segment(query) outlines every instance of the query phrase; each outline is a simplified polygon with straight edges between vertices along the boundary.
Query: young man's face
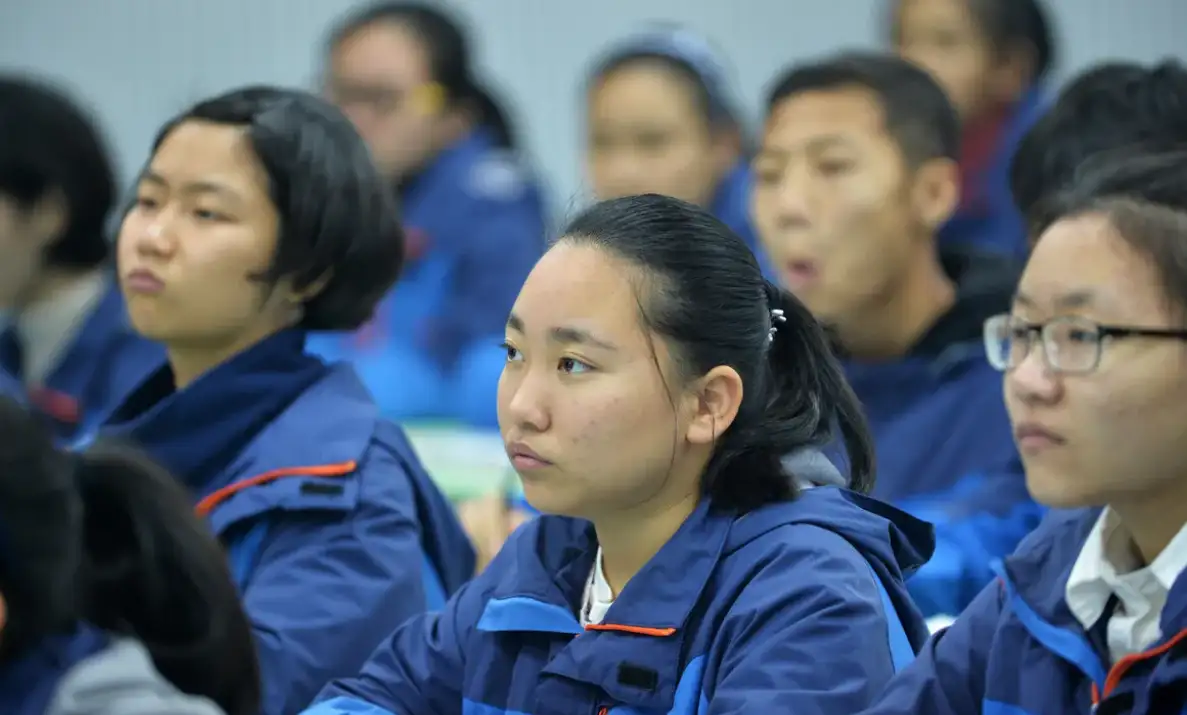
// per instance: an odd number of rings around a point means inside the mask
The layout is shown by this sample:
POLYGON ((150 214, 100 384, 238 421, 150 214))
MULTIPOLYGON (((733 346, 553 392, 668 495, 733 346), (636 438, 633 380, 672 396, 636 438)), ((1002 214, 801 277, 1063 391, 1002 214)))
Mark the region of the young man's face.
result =
POLYGON ((922 228, 913 208, 914 175, 896 142, 885 129, 884 114, 875 94, 861 87, 843 87, 834 89, 809 91, 787 97, 772 109, 766 123, 762 145, 754 163, 756 180, 751 207, 763 244, 785 286, 798 297, 824 322, 842 326, 865 312, 890 291, 903 273, 922 228))

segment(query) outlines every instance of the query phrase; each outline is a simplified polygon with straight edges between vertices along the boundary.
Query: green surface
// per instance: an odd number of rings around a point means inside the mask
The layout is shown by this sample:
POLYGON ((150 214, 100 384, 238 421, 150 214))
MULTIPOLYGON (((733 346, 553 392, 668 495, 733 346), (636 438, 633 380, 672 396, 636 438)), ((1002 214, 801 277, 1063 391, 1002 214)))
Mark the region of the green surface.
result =
POLYGON ((429 473, 448 498, 454 501, 461 501, 494 493, 518 492, 519 482, 508 462, 500 434, 494 431, 476 430, 446 423, 404 424, 409 438, 429 473))

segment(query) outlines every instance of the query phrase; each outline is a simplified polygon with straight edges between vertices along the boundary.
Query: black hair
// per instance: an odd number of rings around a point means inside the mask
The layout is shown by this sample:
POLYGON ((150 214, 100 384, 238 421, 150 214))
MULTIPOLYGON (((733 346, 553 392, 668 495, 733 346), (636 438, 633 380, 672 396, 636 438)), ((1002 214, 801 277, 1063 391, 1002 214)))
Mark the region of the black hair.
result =
POLYGON ((1097 153, 1140 143, 1187 144, 1187 71, 1177 61, 1168 61, 1149 68, 1135 63, 1121 62, 1098 65, 1077 76, 1062 90, 1052 108, 1031 127, 1018 145, 1010 165, 1010 187, 1016 206, 1025 215, 1031 213, 1044 197, 1063 188, 1086 159, 1097 153))
POLYGON ((1148 261, 1158 274, 1161 287, 1169 302, 1183 317, 1187 317, 1187 148, 1168 150, 1157 145, 1141 145, 1101 152, 1088 158, 1065 188, 1043 200, 1034 210, 1032 227, 1036 237, 1060 219, 1095 213, 1103 214, 1115 229, 1118 236, 1148 261))
POLYGON ((22 209, 30 209, 53 192, 61 192, 68 216, 64 230, 48 248, 45 259, 49 265, 63 268, 86 269, 97 267, 106 261, 110 252, 106 223, 117 199, 115 172, 104 142, 94 122, 76 102, 64 92, 45 83, 14 76, 0 76, 0 179, 0 192, 11 198, 22 209))
POLYGON ((256 278, 273 283, 282 278, 291 278, 298 291, 325 279, 325 287, 306 302, 301 327, 310 330, 343 331, 358 329, 372 317, 376 306, 398 278, 404 258, 404 235, 390 189, 373 164, 366 146, 348 119, 337 108, 310 94, 296 90, 259 86, 237 89, 201 102, 166 123, 153 142, 153 153, 179 124, 193 120, 244 127, 253 150, 269 178, 271 198, 281 219, 276 254, 269 270, 256 278))
MULTIPOLYGON (((1033 63, 1031 81, 1037 82, 1043 79, 1056 62, 1056 43, 1049 18, 1041 0, 964 0, 977 27, 993 49, 999 55, 1023 48, 1032 53, 1033 63)), ((899 31, 897 7, 894 6, 891 24, 892 30, 896 35, 899 31)))
POLYGON ((743 133, 743 128, 730 94, 729 84, 724 64, 710 44, 702 38, 678 27, 661 26, 650 32, 635 36, 612 48, 594 64, 587 76, 585 91, 586 96, 603 81, 620 70, 640 65, 658 66, 683 81, 692 92, 700 116, 710 131, 729 130, 743 133))
POLYGON ((467 106, 475 115, 478 123, 493 134, 497 146, 514 150, 518 145, 513 125, 500 100, 474 76, 471 43, 463 23, 435 3, 397 0, 393 2, 380 2, 365 6, 346 18, 331 32, 328 47, 331 52, 343 42, 361 30, 382 22, 396 23, 409 27, 423 42, 427 52, 433 80, 443 88, 449 104, 467 106))
POLYGON ((229 715, 256 715, 259 706, 260 686, 253 635, 220 545, 194 511, 189 496, 170 475, 137 452, 110 444, 97 444, 79 455, 56 449, 46 428, 11 398, 0 398, 0 591, 7 605, 7 620, 0 635, 0 662, 18 658, 48 636, 69 632, 82 623, 139 640, 148 649, 159 672, 181 691, 211 699, 229 715))
POLYGON ((802 303, 764 278, 752 252, 729 228, 702 208, 670 197, 648 194, 599 202, 568 224, 559 241, 590 245, 609 252, 639 270, 639 315, 646 329, 666 340, 683 379, 695 379, 720 364, 735 368, 743 381, 743 400, 736 418, 720 439, 703 478, 703 489, 716 507, 747 511, 771 502, 795 498, 796 486, 782 464, 783 457, 801 448, 827 444, 839 428, 850 461, 852 490, 868 492, 873 486, 873 447, 861 406, 846 381, 822 327, 802 303), (782 310, 783 322, 773 319, 772 310, 782 310))
POLYGON ((779 75, 768 92, 767 111, 772 112, 783 101, 805 92, 837 90, 849 87, 864 88, 875 95, 883 111, 886 129, 897 144, 910 165, 915 166, 936 158, 959 159, 961 132, 959 116, 944 91, 925 71, 892 54, 865 52, 848 52, 813 62, 793 66, 779 75))

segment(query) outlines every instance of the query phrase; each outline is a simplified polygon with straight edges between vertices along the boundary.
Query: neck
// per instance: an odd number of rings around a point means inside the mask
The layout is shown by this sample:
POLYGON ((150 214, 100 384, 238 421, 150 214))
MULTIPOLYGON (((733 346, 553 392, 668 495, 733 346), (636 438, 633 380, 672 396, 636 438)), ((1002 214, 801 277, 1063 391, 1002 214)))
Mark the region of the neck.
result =
POLYGON ((1146 495, 1141 498, 1110 503, 1110 508, 1115 512, 1133 540, 1134 545, 1144 564, 1149 565, 1161 554, 1187 523, 1187 484, 1173 484, 1156 495, 1146 495))
POLYGON ((634 510, 624 510, 606 518, 600 518, 595 521, 595 527, 602 554, 603 571, 615 598, 625 586, 672 537, 696 507, 699 495, 694 493, 668 503, 658 510, 653 503, 646 515, 634 510))
POLYGON ((927 254, 914 261, 911 270, 886 294, 878 296, 859 318, 834 327, 846 354, 855 359, 870 362, 897 359, 909 352, 932 326, 952 307, 956 299, 956 286, 946 274, 929 246, 927 254))
POLYGON ((168 360, 173 373, 175 389, 182 390, 202 375, 278 332, 285 326, 271 326, 266 329, 260 328, 242 333, 229 340, 214 342, 176 343, 167 345, 168 360))

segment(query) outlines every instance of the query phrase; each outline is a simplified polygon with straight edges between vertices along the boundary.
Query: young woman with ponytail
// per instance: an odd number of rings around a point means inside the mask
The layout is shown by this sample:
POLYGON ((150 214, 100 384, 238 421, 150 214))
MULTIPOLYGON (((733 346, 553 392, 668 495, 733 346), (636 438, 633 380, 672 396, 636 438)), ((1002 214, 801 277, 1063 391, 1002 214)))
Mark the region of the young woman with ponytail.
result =
POLYGON ((0 397, 0 712, 15 715, 250 715, 258 713, 260 688, 252 633, 220 545, 194 513, 189 497, 170 475, 132 450, 98 443, 79 455, 57 450, 48 431, 13 400, 0 397))
POLYGON ((483 573, 460 591, 441 612, 414 619, 397 631, 357 678, 333 684, 310 713, 458 714, 464 712, 633 712, 710 713, 764 712, 793 707, 797 712, 850 714, 866 707, 927 636, 923 623, 908 597, 902 579, 931 555, 929 526, 863 495, 873 484, 873 455, 864 419, 819 326, 804 306, 765 279, 744 242, 707 211, 676 199, 648 194, 599 203, 575 219, 531 272, 506 322, 506 363, 499 387, 498 413, 508 456, 523 480, 526 497, 543 515, 518 530, 483 573), (839 432, 850 456, 852 491, 813 485, 786 472, 784 456, 818 449, 839 432))

